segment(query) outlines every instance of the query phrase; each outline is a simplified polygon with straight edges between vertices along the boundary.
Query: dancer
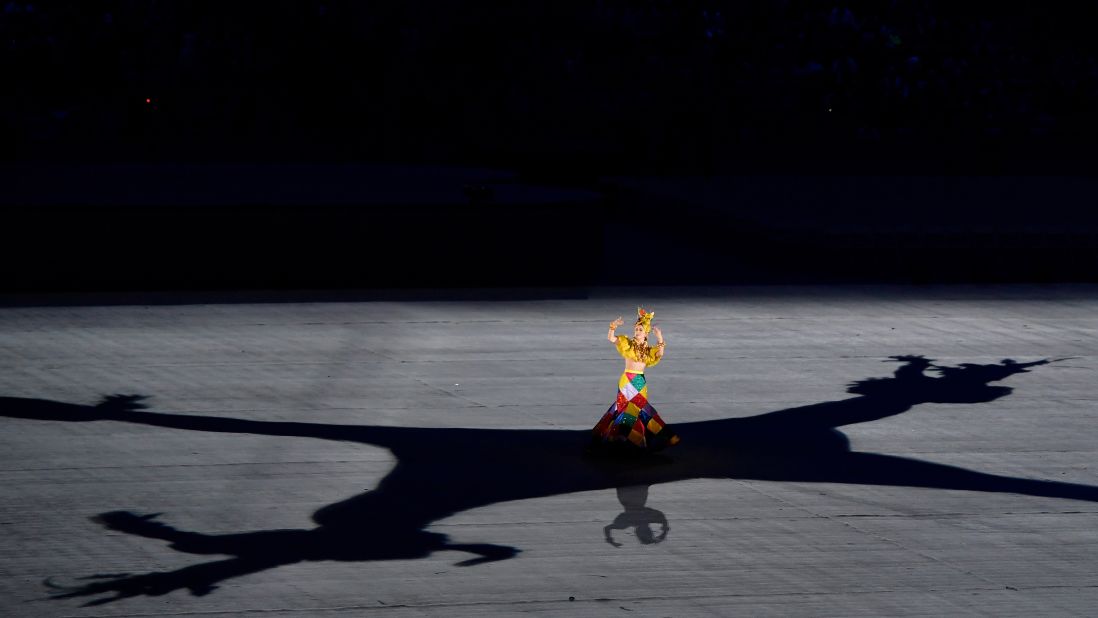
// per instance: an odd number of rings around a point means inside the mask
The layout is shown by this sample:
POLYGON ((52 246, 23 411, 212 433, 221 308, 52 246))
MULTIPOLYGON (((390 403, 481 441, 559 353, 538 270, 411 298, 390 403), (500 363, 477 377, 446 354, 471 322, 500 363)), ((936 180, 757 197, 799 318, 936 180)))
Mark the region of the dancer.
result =
POLYGON ((616 346, 617 351, 625 360, 625 369, 619 381, 617 398, 593 430, 593 446, 600 448, 611 448, 634 452, 655 452, 679 442, 679 437, 667 426, 648 400, 647 383, 644 370, 658 364, 664 356, 665 343, 661 330, 651 325, 654 314, 638 307, 638 316, 634 325, 634 334, 632 338, 614 333, 624 322, 620 316, 610 324, 607 339, 616 346), (657 340, 657 346, 648 345, 648 334, 654 330, 657 340))

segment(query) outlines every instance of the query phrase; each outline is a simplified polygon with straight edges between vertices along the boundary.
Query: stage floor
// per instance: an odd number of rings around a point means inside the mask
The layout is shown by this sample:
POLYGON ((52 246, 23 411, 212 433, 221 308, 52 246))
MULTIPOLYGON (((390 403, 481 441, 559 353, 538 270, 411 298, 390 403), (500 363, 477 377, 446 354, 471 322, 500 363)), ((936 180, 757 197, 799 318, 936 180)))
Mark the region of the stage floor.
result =
POLYGON ((0 307, 0 614, 9 616, 266 615, 457 615, 830 616, 1091 615, 1098 604, 1098 426, 1094 421, 1098 359, 1098 286, 764 287, 677 289, 601 289, 550 298, 412 301, 0 307), (668 342, 666 359, 647 373, 651 402, 684 440, 663 460, 622 462, 583 456, 586 435, 614 398, 622 363, 605 337, 608 322, 623 314, 627 327, 639 304, 654 310, 668 342))

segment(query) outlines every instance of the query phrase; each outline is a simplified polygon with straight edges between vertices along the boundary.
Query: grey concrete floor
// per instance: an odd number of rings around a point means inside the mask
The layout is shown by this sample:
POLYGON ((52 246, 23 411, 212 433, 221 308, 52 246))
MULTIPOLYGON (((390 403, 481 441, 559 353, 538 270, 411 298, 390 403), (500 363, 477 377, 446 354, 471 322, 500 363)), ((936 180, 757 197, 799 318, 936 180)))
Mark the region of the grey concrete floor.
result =
POLYGON ((604 289, 576 299, 9 307, 0 309, 0 613, 6 616, 271 615, 634 615, 839 616, 1094 615, 1098 602, 1098 488, 1095 368, 1098 364, 1098 287, 1087 286, 926 287, 802 287, 675 290, 604 289), (664 462, 607 462, 581 457, 582 438, 613 399, 622 363, 603 336, 610 319, 631 315, 639 303, 653 309, 669 343, 666 361, 648 372, 651 401, 684 438, 664 462), (968 369, 947 393, 934 385, 954 374, 928 369, 899 397, 893 372, 923 362, 890 356, 921 356, 939 366, 968 369), (144 410, 94 405, 113 394, 143 395, 144 410), (801 430, 822 418, 844 418, 842 426, 801 430), (1058 359, 1021 371, 1017 363, 1058 359))

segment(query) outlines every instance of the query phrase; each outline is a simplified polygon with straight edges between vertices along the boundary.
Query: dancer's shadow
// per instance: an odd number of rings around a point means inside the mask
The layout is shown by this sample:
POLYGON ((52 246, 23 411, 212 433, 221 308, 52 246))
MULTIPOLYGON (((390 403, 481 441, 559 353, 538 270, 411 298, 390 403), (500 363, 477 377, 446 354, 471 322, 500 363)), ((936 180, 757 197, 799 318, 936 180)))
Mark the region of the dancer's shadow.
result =
POLYGON ((376 489, 321 508, 312 515, 317 527, 214 535, 181 530, 156 520, 157 516, 120 511, 102 514, 96 519, 110 529, 169 542, 174 549, 187 553, 231 556, 169 572, 94 575, 87 584, 55 590, 58 598, 95 597, 88 606, 139 595, 158 595, 184 588, 197 595, 207 594, 226 579, 304 560, 359 561, 418 558, 443 550, 473 554, 459 564, 465 566, 515 557, 519 549, 487 543, 452 543, 446 535, 426 531, 431 524, 459 512, 496 503, 577 492, 706 478, 729 478, 909 486, 1023 494, 1098 502, 1098 487, 1001 476, 889 455, 853 452, 837 427, 898 415, 923 402, 966 404, 992 401, 1010 394, 1010 387, 989 384, 1051 361, 938 366, 919 356, 892 357, 901 364, 892 377, 864 379, 849 386, 852 398, 797 407, 746 418, 730 418, 674 425, 684 442, 673 451, 673 460, 646 461, 584 458, 578 451, 589 440, 589 431, 408 428, 262 421, 141 411, 140 397, 114 396, 93 407, 42 400, 0 398, 0 416, 60 421, 116 421, 186 430, 313 438, 371 444, 390 449, 398 462, 376 489), (927 376, 928 369, 940 372, 940 377, 927 376))
POLYGON ((665 540, 669 531, 669 524, 665 515, 660 511, 646 506, 649 490, 647 485, 617 487, 617 497, 625 510, 615 518, 613 522, 604 527, 604 531, 606 542, 615 547, 622 547, 622 544, 614 540, 612 533, 615 530, 627 530, 632 528, 639 542, 643 544, 652 544, 659 543, 665 540), (652 525, 657 525, 661 528, 659 533, 655 534, 652 529, 652 525))

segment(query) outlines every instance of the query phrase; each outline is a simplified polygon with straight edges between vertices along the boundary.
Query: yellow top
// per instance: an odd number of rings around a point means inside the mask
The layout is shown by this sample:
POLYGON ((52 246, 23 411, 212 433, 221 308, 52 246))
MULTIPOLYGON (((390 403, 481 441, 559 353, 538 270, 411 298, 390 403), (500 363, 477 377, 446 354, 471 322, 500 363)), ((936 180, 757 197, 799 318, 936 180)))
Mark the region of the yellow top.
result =
POLYGON ((623 358, 636 362, 643 362, 649 367, 654 366, 659 363, 662 357, 657 355, 657 346, 651 344, 647 355, 640 359, 633 348, 629 337, 622 335, 618 335, 616 341, 616 349, 623 358))

